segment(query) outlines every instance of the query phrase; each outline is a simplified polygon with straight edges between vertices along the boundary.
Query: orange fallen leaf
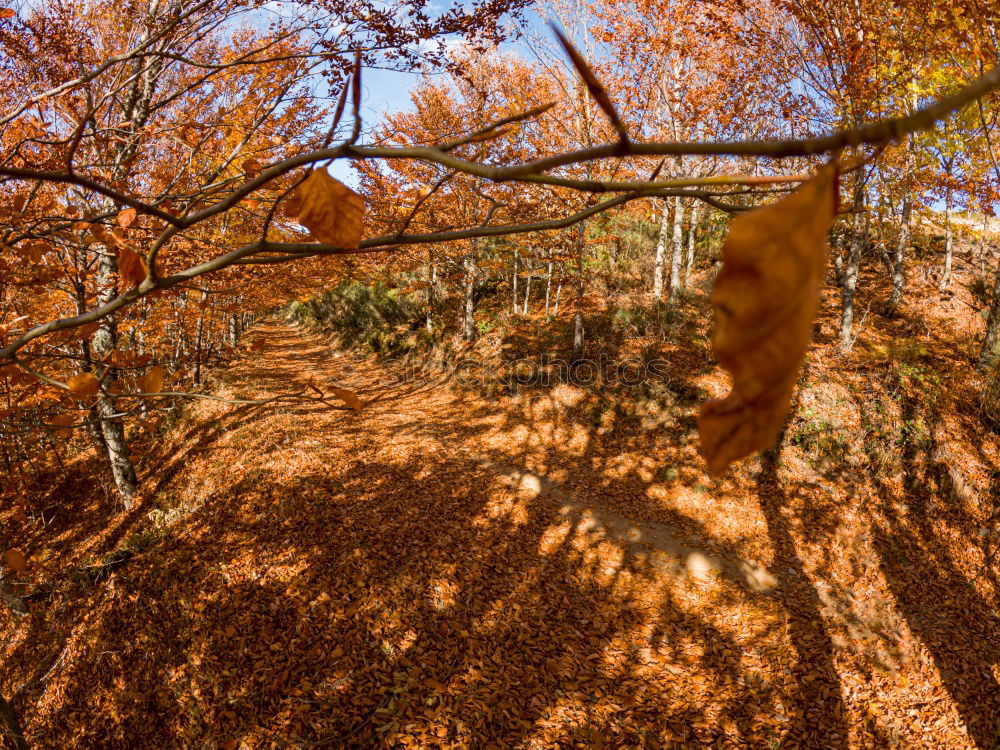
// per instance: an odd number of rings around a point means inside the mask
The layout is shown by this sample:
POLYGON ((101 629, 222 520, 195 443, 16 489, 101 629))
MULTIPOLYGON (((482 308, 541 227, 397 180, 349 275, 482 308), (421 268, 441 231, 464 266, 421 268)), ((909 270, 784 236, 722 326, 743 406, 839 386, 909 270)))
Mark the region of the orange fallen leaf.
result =
POLYGON ((364 404, 359 397, 352 391, 334 386, 331 389, 333 395, 342 401, 353 410, 360 410, 364 404))
POLYGON ((733 462, 774 444, 784 424, 800 367, 809 344, 827 257, 827 236, 835 212, 837 175, 836 167, 828 166, 785 198, 734 218, 723 248, 723 267, 715 282, 711 297, 714 315, 713 350, 720 364, 733 376, 732 390, 724 399, 707 401, 698 416, 701 447, 710 474, 719 474, 733 462))
POLYGON ((362 235, 362 221, 364 213, 364 201, 359 195, 329 175, 324 168, 313 169, 308 177, 288 195, 285 211, 308 229, 314 238, 323 243, 346 249, 358 249, 362 235))
POLYGON ((18 550, 14 549, 10 549, 5 552, 5 560, 8 567, 16 573, 21 573, 25 572, 27 565, 26 558, 24 554, 18 550))

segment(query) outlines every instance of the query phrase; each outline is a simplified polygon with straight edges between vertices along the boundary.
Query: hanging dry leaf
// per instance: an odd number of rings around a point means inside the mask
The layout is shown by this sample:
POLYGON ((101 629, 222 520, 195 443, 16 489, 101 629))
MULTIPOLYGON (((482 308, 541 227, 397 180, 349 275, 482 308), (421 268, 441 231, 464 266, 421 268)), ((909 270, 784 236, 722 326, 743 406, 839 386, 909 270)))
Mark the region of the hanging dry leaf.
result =
POLYGON ((140 386, 144 393, 158 393, 162 391, 164 380, 164 369, 160 366, 154 366, 141 381, 140 386))
POLYGON ((359 195, 329 175, 324 168, 313 169, 308 177, 289 194, 285 209, 288 214, 308 229, 314 238, 323 243, 346 249, 358 249, 362 235, 362 221, 364 213, 364 201, 359 195))
POLYGON ((66 381, 71 393, 75 398, 80 399, 95 395, 99 392, 100 382, 98 378, 91 373, 85 372, 81 372, 71 377, 66 381))
POLYGON ((72 437, 73 431, 71 426, 74 422, 73 414, 63 413, 53 417, 49 425, 53 427, 59 427, 55 434, 60 437, 72 437))
POLYGON ((124 209, 117 214, 117 222, 120 227, 127 228, 134 222, 137 217, 137 212, 135 208, 128 207, 124 209))
POLYGON ((241 168, 246 175, 251 178, 257 176, 261 169, 261 165, 259 161, 253 158, 247 158, 241 164, 241 168))
POLYGON ((14 549, 10 549, 5 552, 5 559, 7 567, 19 574, 25 572, 27 568, 26 556, 18 550, 14 549))
POLYGON ((817 310, 827 254, 827 236, 835 212, 837 173, 830 165, 784 199, 734 218, 723 248, 723 267, 715 282, 711 297, 714 315, 713 349, 720 364, 733 375, 733 388, 727 398, 705 402, 698 417, 702 451, 712 475, 724 471, 732 462, 773 445, 783 426, 799 370, 810 341, 813 320, 817 310))
POLYGON ((147 275, 147 266, 145 261, 139 254, 127 247, 122 247, 117 250, 118 265, 121 278, 136 286, 142 283, 145 279, 147 275))
POLYGON ((356 411, 361 409, 363 404, 360 398, 352 391, 334 386, 331 390, 334 396, 344 402, 347 406, 356 411))
POLYGON ((80 339, 88 339, 99 329, 99 322, 94 322, 78 327, 75 331, 75 335, 80 339))

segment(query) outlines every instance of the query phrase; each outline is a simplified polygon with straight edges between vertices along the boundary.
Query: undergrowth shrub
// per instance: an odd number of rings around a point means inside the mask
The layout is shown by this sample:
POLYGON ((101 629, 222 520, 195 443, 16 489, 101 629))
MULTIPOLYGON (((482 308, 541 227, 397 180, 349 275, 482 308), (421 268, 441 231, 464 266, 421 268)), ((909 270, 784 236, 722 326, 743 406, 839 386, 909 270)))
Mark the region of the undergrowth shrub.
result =
POLYGON ((1000 365, 994 365, 989 373, 980 401, 980 413, 984 422, 994 430, 1000 430, 1000 365))
POLYGON ((429 347, 433 336, 424 329, 424 310, 416 296, 389 288, 380 282, 373 285, 367 285, 356 282, 344 282, 336 288, 302 303, 296 302, 289 306, 289 314, 298 322, 309 325, 318 325, 334 333, 344 347, 358 348, 384 355, 394 355, 429 347))
POLYGON ((990 284, 984 276, 977 274, 969 283, 967 287, 974 301, 975 305, 979 308, 986 308, 990 306, 992 299, 992 289, 990 284))
POLYGON ((610 314, 610 329, 619 335, 630 336, 638 336, 650 334, 656 334, 663 335, 666 331, 679 322, 682 316, 674 305, 661 301, 650 303, 630 303, 617 306, 610 314))

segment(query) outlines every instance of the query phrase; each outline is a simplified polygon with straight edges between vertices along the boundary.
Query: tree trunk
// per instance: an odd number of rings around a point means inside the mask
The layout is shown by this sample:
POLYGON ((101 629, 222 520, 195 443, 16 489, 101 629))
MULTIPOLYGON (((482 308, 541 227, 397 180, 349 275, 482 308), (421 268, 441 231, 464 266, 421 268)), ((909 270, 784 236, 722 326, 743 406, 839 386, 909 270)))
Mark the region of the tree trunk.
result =
POLYGON ((672 251, 670 267, 669 294, 669 300, 674 300, 681 288, 681 271, 683 259, 683 249, 682 235, 684 206, 682 197, 675 196, 672 241, 672 251))
POLYGON ((562 282, 560 278, 560 280, 557 284, 557 288, 555 298, 553 312, 553 317, 557 317, 558 315, 559 306, 561 291, 562 282))
POLYGON ((175 317, 177 329, 177 338, 175 344, 172 362, 172 366, 176 369, 184 352, 185 337, 184 332, 184 319, 188 298, 188 294, 182 294, 175 317))
POLYGON ((856 212, 853 219, 849 253, 843 268, 841 287, 841 296, 842 306, 840 332, 840 348, 845 351, 849 350, 853 344, 853 330, 856 287, 867 226, 866 216, 862 210, 865 202, 864 176, 859 173, 854 193, 854 205, 856 212))
POLYGON ((658 301, 662 299, 664 276, 664 270, 669 220, 669 214, 667 202, 664 200, 661 213, 659 230, 655 253, 653 284, 653 293, 654 299, 658 301))
MULTIPOLYGON (((139 136, 148 119, 156 85, 163 70, 164 59, 138 56, 133 63, 133 79, 122 102, 122 120, 129 123, 126 134, 114 155, 111 173, 113 180, 124 181, 127 175, 128 164, 138 149, 139 136)), ((126 509, 130 509, 136 492, 137 480, 126 442, 124 427, 119 419, 112 418, 116 412, 113 397, 98 395, 96 407, 101 419, 100 424, 115 483, 126 509)), ((98 307, 106 304, 118 294, 115 279, 117 260, 108 246, 96 246, 101 253, 96 278, 98 307)), ((99 361, 115 347, 117 332, 116 315, 112 314, 102 319, 93 339, 95 358, 99 361)), ((155 18, 168 10, 160 9, 158 0, 149 0, 149 15, 155 18)), ((105 387, 113 381, 113 367, 107 367, 102 382, 105 387)), ((109 201, 104 205, 108 210, 122 207, 109 201)), ((148 31, 140 36, 140 42, 148 38, 148 31)))
POLYGON ((3 726, 3 735, 9 739, 12 745, 15 750, 28 750, 29 746, 24 737, 24 733, 16 712, 12 704, 0 694, 0 722, 3 726))
POLYGON ((692 206, 689 221, 689 227, 687 239, 687 252, 684 269, 684 287, 690 286, 690 276, 694 265, 695 255, 696 231, 700 210, 700 204, 696 202, 692 206))
MULTIPOLYGON (((112 397, 98 394, 96 408, 100 418, 100 425, 115 484, 127 510, 131 509, 137 486, 137 480, 125 437, 124 427, 120 420, 113 418, 116 408, 112 397)), ((102 306, 118 295, 114 277, 117 267, 115 256, 105 246, 99 262, 97 277, 98 290, 97 305, 102 306)), ((112 314, 102 319, 93 337, 93 346, 98 362, 114 349, 117 335, 117 318, 112 314)), ((114 367, 108 367, 101 382, 105 387, 113 381, 114 367)))
MULTIPOLYGON (((201 382, 202 350, 203 346, 204 311, 200 310, 196 327, 195 350, 195 358, 193 380, 193 385, 196 387, 200 386, 201 382)), ((206 299, 207 295, 203 293, 202 302, 206 299)))
POLYGON ((951 188, 946 189, 945 212, 945 255, 943 273, 939 285, 939 290, 944 291, 949 285, 951 279, 951 275, 953 252, 953 236, 951 218, 951 188))
POLYGON ((433 329, 433 322, 432 318, 435 301, 436 265, 432 249, 429 253, 428 284, 427 301, 426 320, 425 324, 427 332, 430 333, 433 329))
POLYGON ((1000 353, 1000 262, 998 262, 994 274, 994 285, 992 298, 987 320, 986 332, 980 354, 977 360, 977 368, 981 371, 991 368, 996 362, 1000 353))
POLYGON ((476 271, 474 250, 470 250, 466 255, 464 261, 465 271, 463 319, 463 337, 465 341, 470 342, 474 340, 475 336, 474 311, 474 295, 475 275, 476 271))
POLYGON ((545 293, 545 316, 548 320, 550 311, 550 303, 551 285, 553 273, 553 263, 550 259, 547 264, 546 286, 545 293))
POLYGON ((574 362, 582 359, 584 350, 585 336, 583 317, 584 291, 583 260, 585 241, 585 222, 579 222, 578 227, 577 254, 577 301, 574 319, 574 332, 572 358, 574 362))
POLYGON ((981 239, 979 255, 980 267, 980 274, 985 274, 986 264, 987 240, 987 236, 989 228, 988 214, 984 210, 982 235, 981 239))
POLYGON ((517 281, 518 277, 519 257, 519 252, 517 247, 515 245, 513 262, 512 285, 512 312, 516 315, 518 311, 518 288, 517 281))
POLYGON ((530 290, 532 278, 532 274, 527 277, 526 283, 524 299, 523 306, 523 315, 528 315, 529 309, 530 290))
POLYGON ((905 284, 905 252, 909 243, 912 206, 912 198, 908 190, 903 200, 900 231, 892 261, 892 290, 885 307, 885 314, 890 317, 895 314, 901 299, 905 284))

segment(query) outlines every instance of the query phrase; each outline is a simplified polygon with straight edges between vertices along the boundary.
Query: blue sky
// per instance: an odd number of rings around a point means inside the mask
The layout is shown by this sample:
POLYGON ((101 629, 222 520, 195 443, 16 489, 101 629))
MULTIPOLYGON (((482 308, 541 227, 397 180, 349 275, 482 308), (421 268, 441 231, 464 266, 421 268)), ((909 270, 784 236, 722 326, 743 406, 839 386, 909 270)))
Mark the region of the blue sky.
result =
MULTIPOLYGON (((383 69, 364 68, 362 76, 362 116, 365 132, 382 122, 386 114, 412 108, 409 93, 421 80, 422 73, 402 72, 383 69)), ((349 186, 357 187, 357 177, 347 160, 339 160, 330 166, 329 173, 349 186)), ((530 11, 525 15, 528 29, 540 30, 551 37, 551 32, 544 27, 545 21, 536 11, 530 11)), ((504 52, 531 56, 519 42, 505 42, 499 48, 504 52)), ((429 8, 442 8, 438 3, 430 3, 429 8)))

